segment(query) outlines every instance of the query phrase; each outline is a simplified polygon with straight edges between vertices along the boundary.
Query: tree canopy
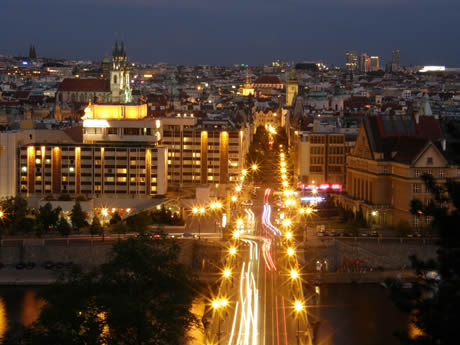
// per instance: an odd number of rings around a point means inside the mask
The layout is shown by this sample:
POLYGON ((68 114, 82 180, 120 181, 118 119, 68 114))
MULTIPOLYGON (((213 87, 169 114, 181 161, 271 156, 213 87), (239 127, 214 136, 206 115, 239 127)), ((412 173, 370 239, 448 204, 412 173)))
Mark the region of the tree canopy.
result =
POLYGON ((5 337, 4 344, 29 345, 41 344, 56 345, 66 344, 71 345, 95 344, 120 345, 167 345, 181 344, 186 336, 187 329, 198 322, 191 312, 191 305, 197 293, 196 282, 188 269, 178 262, 179 247, 174 241, 163 238, 153 239, 145 234, 137 238, 130 238, 125 241, 119 241, 114 245, 108 262, 86 274, 82 274, 78 267, 74 267, 63 280, 46 291, 44 295, 47 302, 40 315, 38 321, 28 328, 13 328, 5 337))
POLYGON ((411 205, 411 212, 418 217, 431 219, 433 229, 439 236, 437 255, 435 260, 422 261, 414 257, 410 258, 417 274, 417 280, 409 290, 401 289, 401 283, 397 281, 392 282, 391 296, 396 305, 402 310, 408 313, 417 332, 404 332, 398 336, 404 344, 443 344, 457 344, 457 328, 460 323, 460 316, 458 312, 460 305, 460 232, 458 227, 460 223, 460 183, 449 181, 444 184, 437 184, 431 175, 425 175, 423 178, 428 191, 432 193, 432 199, 427 205, 418 200, 412 200, 411 205))

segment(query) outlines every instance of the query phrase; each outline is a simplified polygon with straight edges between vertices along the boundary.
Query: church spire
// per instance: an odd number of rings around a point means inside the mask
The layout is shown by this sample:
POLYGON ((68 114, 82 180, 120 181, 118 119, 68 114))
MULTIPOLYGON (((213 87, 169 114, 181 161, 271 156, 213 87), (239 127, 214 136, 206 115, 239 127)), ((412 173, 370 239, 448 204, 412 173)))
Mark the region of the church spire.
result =
POLYGON ((112 56, 115 57, 119 56, 119 53, 118 42, 116 39, 114 48, 112 52, 112 56))
POLYGON ((246 77, 245 82, 247 85, 251 83, 251 80, 249 74, 249 69, 247 66, 246 71, 246 77))

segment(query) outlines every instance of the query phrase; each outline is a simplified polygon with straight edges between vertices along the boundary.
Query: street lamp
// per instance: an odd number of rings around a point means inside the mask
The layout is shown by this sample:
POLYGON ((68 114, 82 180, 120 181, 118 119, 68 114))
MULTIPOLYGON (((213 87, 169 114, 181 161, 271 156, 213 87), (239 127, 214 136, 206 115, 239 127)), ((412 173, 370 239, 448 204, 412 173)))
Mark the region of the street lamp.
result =
POLYGON ((288 232, 285 233, 285 236, 287 240, 291 240, 292 238, 292 233, 288 231, 288 232))
POLYGON ((220 330, 221 316, 219 311, 224 308, 228 305, 228 300, 225 298, 221 298, 223 299, 216 299, 212 301, 212 308, 217 312, 218 316, 218 344, 220 345, 220 335, 221 331, 220 330))
POLYGON ((235 247, 231 247, 229 250, 229 254, 232 256, 234 256, 236 253, 236 248, 235 247))
POLYGON ((236 202, 237 200, 237 198, 234 194, 231 198, 232 203, 233 202, 236 202))
POLYGON ((300 314, 304 309, 303 303, 301 301, 297 300, 296 300, 294 304, 294 309, 296 313, 297 321, 297 345, 299 345, 300 339, 300 314))
POLYGON ((291 247, 290 246, 287 250, 287 255, 290 257, 292 257, 295 253, 294 249, 291 247))
POLYGON ((245 176, 247 175, 248 171, 245 169, 242 170, 242 175, 245 176))
POLYGON ((198 219, 199 225, 199 241, 201 238, 201 216, 204 215, 205 211, 205 208, 203 207, 197 208, 199 207, 193 207, 192 210, 192 214, 197 215, 199 215, 199 221, 198 219))
POLYGON ((299 273, 294 269, 293 269, 290 271, 290 275, 291 279, 295 280, 296 279, 299 277, 299 273))
POLYGON ((252 170, 255 171, 258 169, 258 166, 255 164, 252 165, 252 170))

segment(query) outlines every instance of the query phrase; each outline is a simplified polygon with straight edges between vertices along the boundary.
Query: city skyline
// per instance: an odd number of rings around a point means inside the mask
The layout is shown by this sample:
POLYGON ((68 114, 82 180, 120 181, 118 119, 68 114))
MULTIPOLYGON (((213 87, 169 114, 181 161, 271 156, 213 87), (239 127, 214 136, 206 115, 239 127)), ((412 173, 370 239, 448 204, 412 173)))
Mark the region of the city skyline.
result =
POLYGON ((150 63, 166 62, 174 64, 205 64, 226 65, 240 63, 252 65, 267 64, 278 57, 287 61, 321 60, 328 64, 343 66, 345 61, 345 52, 349 50, 380 56, 382 66, 391 61, 392 49, 401 50, 401 65, 421 65, 436 64, 455 67, 460 51, 459 47, 449 47, 460 27, 455 20, 455 14, 460 5, 453 1, 445 0, 433 4, 428 1, 385 2, 381 1, 349 1, 346 5, 334 0, 301 2, 295 1, 284 4, 271 1, 266 3, 256 1, 248 4, 237 1, 230 4, 196 1, 192 3, 181 1, 151 3, 143 0, 131 1, 81 1, 77 3, 51 0, 44 0, 39 4, 29 1, 6 1, 1 6, 3 12, 9 14, 0 25, 2 32, 11 33, 0 39, 0 55, 26 55, 30 44, 36 45, 38 56, 62 58, 100 60, 106 52, 110 54, 113 42, 117 38, 126 42, 131 61, 150 63), (443 9, 443 19, 438 18, 439 8, 443 9))

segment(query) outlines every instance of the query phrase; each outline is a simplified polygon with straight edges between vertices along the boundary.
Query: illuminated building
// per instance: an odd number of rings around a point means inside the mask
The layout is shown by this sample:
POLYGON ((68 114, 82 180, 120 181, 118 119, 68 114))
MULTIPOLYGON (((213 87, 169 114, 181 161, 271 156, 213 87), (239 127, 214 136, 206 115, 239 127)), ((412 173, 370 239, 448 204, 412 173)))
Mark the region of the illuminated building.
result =
POLYGON ((74 195, 83 194, 93 196, 147 196, 159 194, 164 195, 167 191, 167 147, 157 145, 161 137, 161 121, 145 117, 147 113, 146 105, 103 105, 90 103, 86 109, 83 119, 83 143, 73 143, 65 144, 59 141, 54 142, 50 140, 23 145, 19 148, 18 173, 18 191, 29 196, 64 193, 74 195))
POLYGON ((424 226, 431 220, 421 216, 413 216, 410 212, 410 201, 415 198, 419 199, 426 204, 431 198, 431 194, 425 188, 422 178, 423 173, 431 174, 436 182, 443 183, 448 178, 459 180, 458 170, 459 166, 453 160, 455 153, 443 138, 440 126, 439 120, 432 116, 414 116, 384 115, 365 117, 362 124, 356 143, 351 153, 347 158, 347 174, 346 193, 340 196, 340 203, 346 208, 356 212, 361 209, 368 221, 378 225, 395 226, 401 221, 406 221, 415 226, 424 226))
POLYGON ((370 70, 370 59, 366 52, 360 55, 360 65, 359 63, 360 72, 365 73, 369 72, 370 70))
POLYGON ((113 50, 112 57, 112 69, 110 72, 110 86, 112 94, 112 102, 115 103, 126 104, 132 102, 132 91, 130 87, 130 74, 127 59, 123 41, 119 49, 117 41, 113 50))
POLYGON ((357 70, 358 65, 357 62, 357 53, 354 51, 350 51, 346 52, 346 61, 345 65, 346 69, 350 71, 354 71, 357 70))
POLYGON ((369 62, 369 71, 374 72, 379 70, 380 68, 379 61, 379 57, 377 56, 371 56, 369 62))
POLYGON ((346 158, 355 140, 341 133, 321 133, 299 132, 296 138, 297 142, 296 145, 297 158, 295 164, 295 173, 298 178, 298 182, 305 184, 322 184, 326 183, 344 185, 345 179, 346 158))
POLYGON ((280 126, 284 126, 284 117, 288 109, 284 109, 279 107, 278 108, 268 109, 256 109, 252 116, 253 118, 253 132, 255 133, 258 127, 261 126, 267 129, 270 127, 276 129, 280 126))
POLYGON ((240 87, 239 94, 243 96, 253 96, 255 91, 254 89, 254 85, 251 80, 249 75, 249 71, 247 68, 246 72, 245 83, 240 87))
POLYGON ((248 130, 244 128, 237 128, 229 120, 199 120, 195 118, 165 117, 161 119, 163 126, 163 134, 161 144, 168 148, 168 175, 169 183, 178 186, 186 186, 218 184, 223 185, 237 181, 244 163, 244 158, 248 150, 249 140, 248 130))
POLYGON ((299 81, 297 77, 296 72, 294 68, 292 68, 289 72, 286 81, 286 105, 287 107, 291 107, 293 105, 295 98, 298 94, 299 85, 299 81))

